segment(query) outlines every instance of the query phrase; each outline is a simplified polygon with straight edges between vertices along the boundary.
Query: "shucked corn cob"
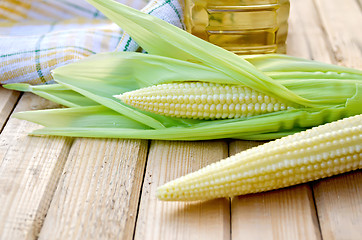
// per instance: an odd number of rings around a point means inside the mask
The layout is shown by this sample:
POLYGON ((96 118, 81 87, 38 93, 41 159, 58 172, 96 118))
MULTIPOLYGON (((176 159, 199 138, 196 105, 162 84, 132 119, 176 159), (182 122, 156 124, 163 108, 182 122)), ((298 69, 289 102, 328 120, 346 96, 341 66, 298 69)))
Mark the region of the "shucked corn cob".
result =
POLYGON ((170 182, 158 188, 157 195, 159 199, 168 201, 179 200, 177 201, 200 200, 238 195, 266 191, 314 180, 357 169, 362 167, 362 115, 355 116, 324 125, 302 132, 282 138, 242 152, 223 160, 205 167, 195 172, 170 182))
POLYGON ((287 104, 273 97, 264 94, 245 86, 239 85, 221 84, 205 82, 184 82, 182 83, 171 83, 158 85, 140 89, 115 96, 120 99, 125 103, 134 107, 147 111, 163 115, 174 117, 201 119, 218 119, 246 117, 284 110, 290 107, 287 104))

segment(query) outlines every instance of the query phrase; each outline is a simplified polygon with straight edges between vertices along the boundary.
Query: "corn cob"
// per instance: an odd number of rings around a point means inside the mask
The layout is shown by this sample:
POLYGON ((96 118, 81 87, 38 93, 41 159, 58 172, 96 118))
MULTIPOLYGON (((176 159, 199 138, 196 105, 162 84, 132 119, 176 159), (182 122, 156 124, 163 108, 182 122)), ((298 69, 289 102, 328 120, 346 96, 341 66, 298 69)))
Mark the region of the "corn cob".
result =
POLYGON ((247 150, 208 166, 190 174, 165 184, 157 189, 157 197, 162 200, 172 201, 204 200, 213 198, 226 197, 259 192, 285 187, 330 176, 357 169, 362 168, 362 115, 358 115, 331 123, 279 139, 247 150))
POLYGON ((199 119, 216 119, 235 118, 248 117, 277 111, 281 111, 290 107, 287 104, 273 97, 264 94, 245 86, 239 85, 221 84, 205 82, 185 82, 181 83, 173 83, 157 85, 140 89, 115 96, 120 99, 125 103, 139 109, 167 116, 175 117, 199 119))

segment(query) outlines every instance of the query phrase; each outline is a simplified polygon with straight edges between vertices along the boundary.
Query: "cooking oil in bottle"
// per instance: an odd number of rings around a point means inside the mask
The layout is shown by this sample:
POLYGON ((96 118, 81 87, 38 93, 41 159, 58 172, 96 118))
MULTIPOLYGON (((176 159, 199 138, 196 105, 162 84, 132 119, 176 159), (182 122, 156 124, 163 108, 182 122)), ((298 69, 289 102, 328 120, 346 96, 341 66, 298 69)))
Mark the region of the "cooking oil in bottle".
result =
POLYGON ((187 31, 203 39, 237 54, 283 53, 285 53, 286 49, 285 43, 287 35, 288 26, 287 22, 289 14, 289 0, 184 0, 184 18, 187 31))

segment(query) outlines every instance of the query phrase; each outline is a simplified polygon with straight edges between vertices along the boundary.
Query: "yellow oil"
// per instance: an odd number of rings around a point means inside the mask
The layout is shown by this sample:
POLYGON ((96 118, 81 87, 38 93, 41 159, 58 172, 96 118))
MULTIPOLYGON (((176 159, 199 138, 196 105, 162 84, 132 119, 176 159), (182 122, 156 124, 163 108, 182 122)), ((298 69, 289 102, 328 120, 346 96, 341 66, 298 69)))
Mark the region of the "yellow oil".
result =
POLYGON ((285 42, 287 37, 289 9, 289 0, 184 0, 184 18, 187 30, 193 34, 203 39, 237 54, 283 53, 285 53, 286 49, 285 42))

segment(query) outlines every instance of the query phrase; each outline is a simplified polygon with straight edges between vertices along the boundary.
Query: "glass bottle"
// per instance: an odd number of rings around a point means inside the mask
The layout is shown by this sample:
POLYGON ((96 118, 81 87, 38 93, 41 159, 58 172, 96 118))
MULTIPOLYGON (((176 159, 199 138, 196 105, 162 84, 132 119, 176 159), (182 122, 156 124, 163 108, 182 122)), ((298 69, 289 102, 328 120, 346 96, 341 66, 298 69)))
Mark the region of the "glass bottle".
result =
POLYGON ((287 50, 285 44, 288 29, 289 5, 289 0, 184 0, 184 18, 187 31, 203 39, 237 54, 283 53, 287 50))

